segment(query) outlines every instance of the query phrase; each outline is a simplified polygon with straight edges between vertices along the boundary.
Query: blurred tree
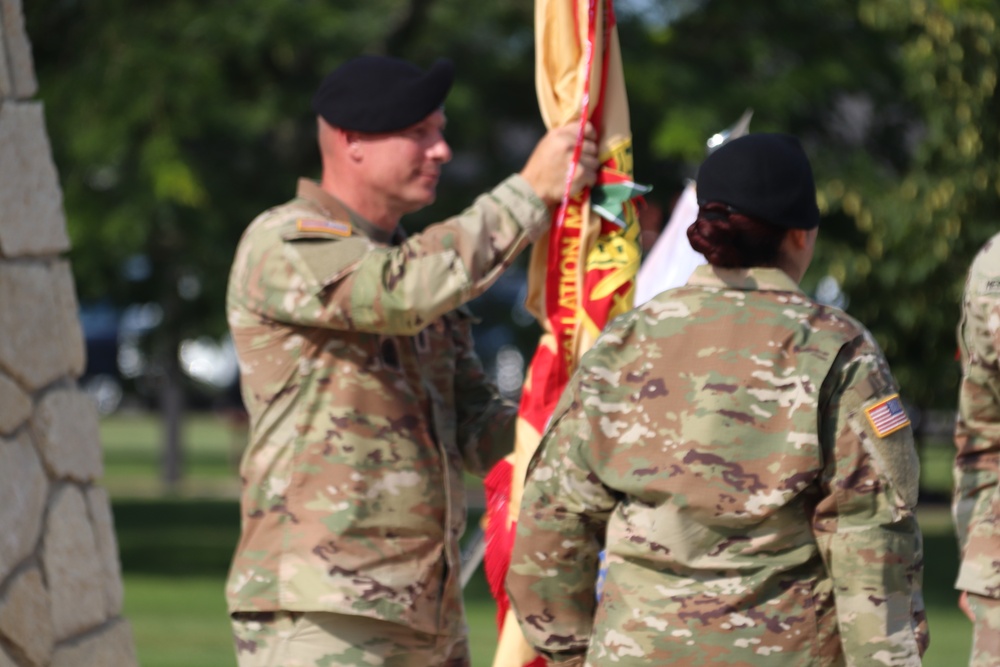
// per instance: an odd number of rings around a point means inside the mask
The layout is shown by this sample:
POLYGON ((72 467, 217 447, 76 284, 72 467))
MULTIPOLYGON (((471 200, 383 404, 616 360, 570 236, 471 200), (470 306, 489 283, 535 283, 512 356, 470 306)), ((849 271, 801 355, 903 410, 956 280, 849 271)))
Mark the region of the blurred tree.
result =
MULTIPOLYGON (((457 190, 443 204, 483 189, 485 182, 525 157, 525 147, 512 151, 490 150, 505 116, 518 117, 532 98, 531 71, 517 71, 531 55, 531 1, 476 5, 420 0, 370 0, 336 3, 313 0, 264 0, 237 2, 178 0, 137 8, 114 0, 87 2, 40 0, 24 7, 56 162, 60 170, 73 249, 71 257, 81 299, 108 298, 119 305, 152 302, 161 306, 164 322, 146 341, 164 416, 164 478, 174 488, 182 472, 180 429, 183 398, 177 348, 183 338, 224 331, 224 294, 229 265, 241 230, 258 212, 292 197, 298 176, 318 176, 319 163, 309 99, 322 76, 343 59, 365 52, 382 52, 409 57, 423 65, 444 54, 458 60, 460 82, 451 97, 449 112, 471 148, 448 174, 457 190), (489 80, 505 87, 513 70, 517 74, 520 94, 510 95, 510 89, 479 95, 489 80)), ((440 205, 416 220, 424 224, 444 208, 440 205)))
POLYGON ((1000 230, 1000 96, 997 85, 1000 50, 1000 1, 988 0, 927 2, 923 0, 864 0, 860 3, 861 19, 895 45, 894 58, 904 76, 899 94, 917 111, 919 120, 906 135, 907 161, 884 170, 879 179, 848 178, 828 181, 824 193, 832 211, 844 211, 863 242, 830 258, 830 269, 852 293, 852 312, 871 325, 890 358, 898 359, 898 376, 908 398, 927 406, 953 408, 959 379, 955 336, 965 275, 975 253, 988 238, 1000 230))
POLYGON ((652 196, 663 197, 681 187, 679 175, 690 176, 704 155, 706 138, 732 123, 746 107, 755 109, 752 131, 787 131, 802 138, 816 171, 824 223, 816 259, 804 285, 813 292, 824 277, 833 277, 842 290, 847 310, 870 327, 887 353, 907 401, 922 408, 953 408, 957 389, 954 334, 965 268, 982 242, 999 228, 996 211, 1000 194, 997 77, 1000 5, 996 0, 961 2, 954 0, 820 0, 809 3, 781 0, 749 8, 737 0, 711 0, 674 23, 658 24, 618 11, 636 136, 636 175, 658 187, 652 196))
MULTIPOLYGON (((253 2, 174 0, 142 7, 114 0, 35 0, 24 7, 74 247, 71 257, 81 298, 110 297, 119 305, 151 301, 161 306, 165 322, 150 341, 166 417, 167 480, 174 484, 180 473, 178 426, 182 404, 176 348, 185 337, 224 330, 224 293, 229 264, 241 230, 257 213, 292 196, 297 177, 319 175, 309 98, 322 76, 346 57, 370 51, 403 56, 425 65, 443 55, 455 60, 458 78, 448 101, 449 135, 456 157, 445 170, 438 202, 406 222, 413 229, 454 212, 521 164, 543 130, 534 95, 533 1, 471 3, 454 0, 257 0, 253 2)), ((848 297, 847 308, 873 329, 897 372, 906 398, 923 406, 949 406, 955 401, 954 330, 961 279, 974 250, 993 231, 998 191, 997 0, 813 0, 776 0, 750 8, 740 0, 617 0, 616 7, 631 108, 637 178, 656 187, 651 196, 668 206, 704 156, 705 140, 753 107, 753 131, 785 131, 800 136, 814 161, 825 218, 820 250, 805 286, 811 290, 827 274, 836 279, 848 297)))
POLYGON ((344 14, 316 2, 207 3, 182 1, 155 4, 138 11, 126 3, 102 0, 86 3, 54 1, 26 3, 25 12, 55 155, 61 174, 73 250, 71 256, 81 298, 108 297, 119 305, 149 301, 161 307, 164 323, 149 335, 148 352, 164 416, 164 480, 173 489, 182 474, 180 431, 183 398, 177 348, 183 337, 222 327, 222 306, 228 263, 242 224, 259 208, 257 194, 275 194, 293 175, 277 173, 277 165, 304 159, 293 91, 308 77, 314 81, 322 36, 345 45, 365 34, 364 25, 355 25, 352 35, 337 21, 344 14))

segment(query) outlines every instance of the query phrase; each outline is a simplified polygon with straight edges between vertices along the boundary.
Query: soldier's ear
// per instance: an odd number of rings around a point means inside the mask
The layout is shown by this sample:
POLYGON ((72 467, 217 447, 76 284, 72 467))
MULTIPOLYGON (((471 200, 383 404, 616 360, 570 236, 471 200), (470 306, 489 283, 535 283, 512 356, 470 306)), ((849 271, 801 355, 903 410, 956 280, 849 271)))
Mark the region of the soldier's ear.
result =
POLYGON ((362 140, 362 134, 358 132, 345 130, 343 133, 348 155, 352 160, 360 160, 364 152, 363 148, 364 144, 362 140))
POLYGON ((806 248, 809 243, 809 232, 806 230, 793 228, 788 230, 787 235, 788 241, 795 249, 800 250, 806 248))

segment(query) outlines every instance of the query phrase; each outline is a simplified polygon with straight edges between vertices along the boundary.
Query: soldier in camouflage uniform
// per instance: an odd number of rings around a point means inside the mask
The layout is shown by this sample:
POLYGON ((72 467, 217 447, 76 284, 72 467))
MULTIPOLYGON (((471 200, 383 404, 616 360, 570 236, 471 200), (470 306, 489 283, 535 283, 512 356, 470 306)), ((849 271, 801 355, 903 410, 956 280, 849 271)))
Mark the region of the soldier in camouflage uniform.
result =
POLYGON ((963 370, 955 438, 957 450, 954 474, 956 484, 953 507, 962 558, 956 587, 962 592, 962 605, 975 624, 973 647, 970 665, 974 667, 995 667, 1000 664, 1000 365, 997 360, 1000 347, 1000 236, 996 236, 983 247, 970 268, 965 289, 962 320, 958 334, 963 370))
POLYGON ((797 141, 786 135, 750 135, 725 145, 707 158, 698 175, 699 219, 688 232, 693 247, 708 258, 683 287, 669 290, 613 321, 581 360, 529 469, 506 587, 527 640, 555 665, 626 666, 654 665, 747 667, 918 666, 928 640, 921 593, 922 542, 914 514, 919 470, 910 427, 884 356, 865 327, 841 311, 812 301, 797 287, 811 257, 819 218, 810 166, 797 141), (600 600, 594 595, 600 549, 607 550, 607 571, 600 600))
MULTIPOLYGON (((242 461, 242 532, 226 587, 240 666, 467 665, 469 660, 459 578, 459 538, 466 525, 464 471, 482 474, 512 449, 516 407, 498 397, 473 350, 470 315, 461 305, 483 292, 524 248, 548 226, 551 205, 560 200, 576 137, 575 128, 555 129, 542 139, 523 169, 474 202, 464 213, 407 238, 398 227, 400 216, 433 202, 441 165, 450 158, 441 106, 452 80, 452 63, 440 60, 426 72, 402 60, 366 56, 348 62, 326 78, 314 100, 323 164, 322 183, 300 180, 296 198, 255 218, 239 242, 228 286, 228 320, 240 362, 242 394, 250 417, 250 440, 242 461)), ((598 156, 590 127, 572 190, 593 182, 598 156)))

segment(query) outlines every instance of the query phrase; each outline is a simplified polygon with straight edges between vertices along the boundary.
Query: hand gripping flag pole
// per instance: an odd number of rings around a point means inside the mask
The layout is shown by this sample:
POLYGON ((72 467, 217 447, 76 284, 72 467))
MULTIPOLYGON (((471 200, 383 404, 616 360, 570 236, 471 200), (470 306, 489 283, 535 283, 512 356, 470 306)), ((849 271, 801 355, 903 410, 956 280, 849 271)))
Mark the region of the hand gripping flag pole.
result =
POLYGON ((508 607, 504 586, 511 550, 525 472, 561 394, 580 356, 590 347, 608 320, 632 308, 635 276, 640 263, 639 228, 635 201, 649 189, 633 182, 632 143, 621 58, 612 0, 535 0, 536 86, 542 118, 549 129, 578 121, 578 139, 563 201, 554 215, 550 231, 534 245, 530 262, 527 307, 539 320, 544 331, 528 372, 520 405, 515 453, 492 470, 486 481, 487 509, 485 571, 498 606, 499 641, 493 667, 522 667, 528 664, 542 664, 526 643, 508 607), (602 165, 596 185, 570 198, 569 183, 579 155, 587 121, 593 124, 599 136, 602 165))

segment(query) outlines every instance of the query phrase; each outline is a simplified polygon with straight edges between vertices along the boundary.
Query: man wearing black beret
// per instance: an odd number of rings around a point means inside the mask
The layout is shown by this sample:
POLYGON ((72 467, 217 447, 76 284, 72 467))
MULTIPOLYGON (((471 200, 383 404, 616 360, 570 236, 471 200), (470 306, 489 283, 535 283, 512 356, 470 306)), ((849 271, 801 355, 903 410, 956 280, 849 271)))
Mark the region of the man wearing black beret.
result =
MULTIPOLYGON (((486 290, 515 257, 547 228, 551 207, 561 200, 576 137, 575 127, 557 128, 542 138, 520 173, 510 176, 460 214, 408 237, 398 225, 402 216, 433 203, 442 166, 450 160, 443 105, 454 75, 451 63, 441 59, 425 70, 403 60, 369 55, 348 61, 324 79, 313 99, 323 169, 320 183, 301 179, 295 199, 259 215, 246 230, 237 250, 228 285, 228 321, 240 360, 242 393, 250 416, 249 443, 242 462, 242 533, 226 587, 240 666, 289 665, 469 665, 469 653, 459 579, 459 538, 466 524, 464 472, 482 475, 512 449, 516 407, 500 398, 473 351, 469 314, 462 305, 486 290)), ((595 136, 589 126, 579 166, 572 178, 573 193, 594 181, 598 164, 595 136)))

